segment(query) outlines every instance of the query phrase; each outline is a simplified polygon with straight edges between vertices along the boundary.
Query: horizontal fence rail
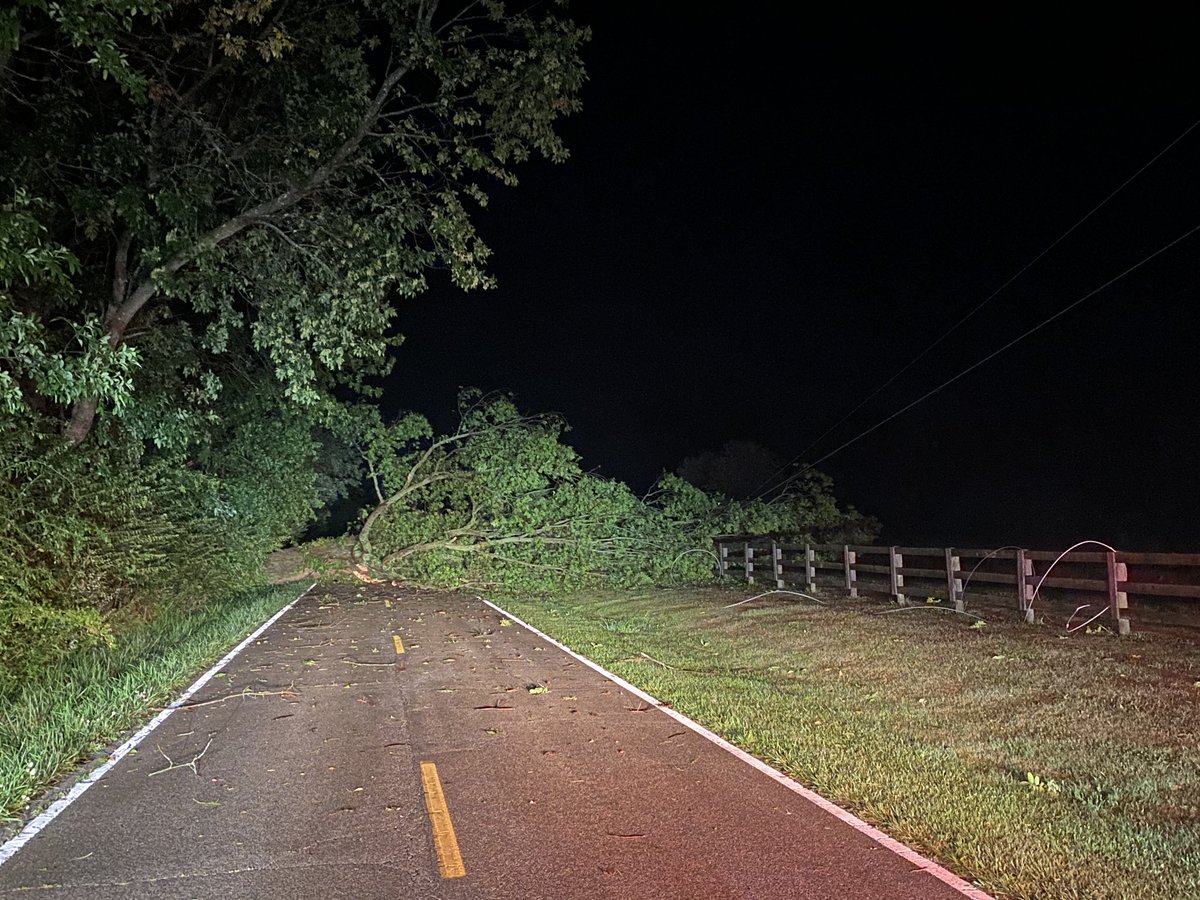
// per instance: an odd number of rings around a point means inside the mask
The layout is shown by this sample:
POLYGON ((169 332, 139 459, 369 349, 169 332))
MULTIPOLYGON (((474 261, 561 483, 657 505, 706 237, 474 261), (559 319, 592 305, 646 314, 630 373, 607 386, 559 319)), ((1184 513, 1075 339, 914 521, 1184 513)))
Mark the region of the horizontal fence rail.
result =
POLYGON ((720 577, 743 577, 749 582, 774 583, 777 589, 802 588, 811 592, 836 586, 857 598, 860 589, 889 595, 901 606, 909 605, 910 587, 920 596, 947 599, 959 612, 966 612, 965 596, 970 587, 1006 585, 1013 590, 1017 608, 1028 622, 1034 622, 1035 593, 1048 588, 1088 597, 1091 605, 1104 605, 1118 635, 1130 634, 1129 595, 1200 599, 1200 554, 1184 554, 1085 550, 1063 553, 1010 547, 997 549, 947 548, 798 543, 765 535, 731 535, 718 537, 715 542, 720 577))

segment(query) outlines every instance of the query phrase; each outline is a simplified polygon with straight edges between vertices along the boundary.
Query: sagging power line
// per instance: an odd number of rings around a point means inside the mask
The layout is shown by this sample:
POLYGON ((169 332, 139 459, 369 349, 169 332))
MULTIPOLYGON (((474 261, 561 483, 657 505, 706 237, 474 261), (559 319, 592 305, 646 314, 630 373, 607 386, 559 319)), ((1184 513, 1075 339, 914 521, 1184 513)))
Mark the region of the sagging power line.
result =
POLYGON ((775 489, 767 486, 778 476, 800 460, 868 403, 886 389, 1035 265, 1175 146, 1200 125, 1199 119, 1190 125, 1084 215, 1011 276, 982 301, 970 310, 886 380, 868 394, 791 460, 772 473, 755 492, 760 498, 775 489))

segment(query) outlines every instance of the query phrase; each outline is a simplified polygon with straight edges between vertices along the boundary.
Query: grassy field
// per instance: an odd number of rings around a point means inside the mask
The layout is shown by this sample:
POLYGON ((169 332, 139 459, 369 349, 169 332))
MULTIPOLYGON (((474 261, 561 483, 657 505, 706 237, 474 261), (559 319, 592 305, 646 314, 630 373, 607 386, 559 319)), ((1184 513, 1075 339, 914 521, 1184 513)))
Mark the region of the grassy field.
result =
POLYGON ((1200 644, 1190 634, 1088 635, 994 619, 973 628, 971 619, 923 609, 890 613, 881 601, 840 600, 825 608, 797 598, 775 597, 730 609, 724 606, 749 594, 713 588, 629 594, 596 593, 536 600, 504 600, 508 609, 797 779, 999 896, 1029 898, 1200 897, 1200 644))
POLYGON ((30 800, 82 760, 111 743, 119 734, 149 718, 149 708, 163 704, 178 690, 301 591, 295 584, 255 591, 213 602, 197 612, 186 614, 165 612, 152 622, 123 635, 114 649, 101 648, 77 653, 48 668, 14 694, 0 698, 0 822, 15 823, 30 800))

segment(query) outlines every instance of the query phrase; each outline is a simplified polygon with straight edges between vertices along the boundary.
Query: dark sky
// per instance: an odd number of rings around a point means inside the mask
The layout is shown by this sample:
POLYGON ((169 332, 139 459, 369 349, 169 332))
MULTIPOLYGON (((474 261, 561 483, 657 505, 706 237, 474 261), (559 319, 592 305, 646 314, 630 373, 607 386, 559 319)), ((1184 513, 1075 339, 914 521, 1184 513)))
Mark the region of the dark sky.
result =
MULTIPOLYGON (((593 28, 584 112, 567 124, 571 161, 527 166, 515 191, 498 190, 478 224, 495 252, 496 291, 466 295, 441 282, 401 312, 402 346, 388 401, 424 412, 445 427, 459 384, 512 390, 526 409, 562 412, 586 466, 642 487, 687 455, 747 438, 794 457, 1200 118, 1200 56, 1194 49, 1195 23, 1140 13, 1134 18, 1064 22, 973 12, 942 19, 851 10, 824 20, 768 10, 769 4, 720 5, 718 13, 663 3, 598 2, 571 7, 593 28)), ((1199 233, 942 392, 822 463, 843 499, 883 519, 888 541, 1057 547, 1094 537, 1131 549, 1200 549, 1199 405, 1200 237, 1199 233)), ((959 330, 804 457, 817 459, 1200 223, 1200 126, 959 330)))

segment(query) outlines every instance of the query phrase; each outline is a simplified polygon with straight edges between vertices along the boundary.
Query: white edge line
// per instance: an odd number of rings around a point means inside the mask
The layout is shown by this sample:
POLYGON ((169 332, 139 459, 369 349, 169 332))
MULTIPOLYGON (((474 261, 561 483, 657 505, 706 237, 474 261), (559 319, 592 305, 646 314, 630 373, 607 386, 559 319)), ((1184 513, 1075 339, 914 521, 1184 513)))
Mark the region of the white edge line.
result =
POLYGON ((940 881, 972 900, 995 900, 990 895, 844 809, 741 749, 652 696, 488 600, 481 597, 481 601, 506 617, 599 673, 622 688, 652 705, 681 724, 774 780, 940 881))
POLYGON ((0 867, 5 863, 98 781, 124 757, 135 748, 179 707, 198 691, 226 665, 287 612, 317 585, 315 581, 305 591, 274 614, 230 651, 144 726, 123 743, 102 763, 73 785, 69 792, 54 802, 30 822, 15 836, 0 846, 0 867))

